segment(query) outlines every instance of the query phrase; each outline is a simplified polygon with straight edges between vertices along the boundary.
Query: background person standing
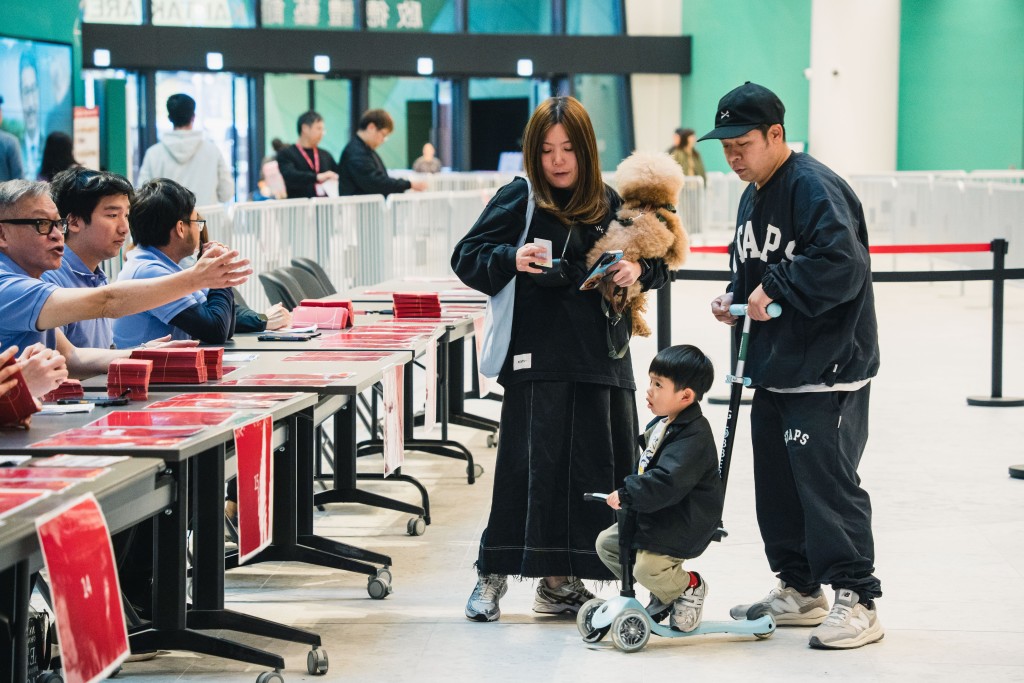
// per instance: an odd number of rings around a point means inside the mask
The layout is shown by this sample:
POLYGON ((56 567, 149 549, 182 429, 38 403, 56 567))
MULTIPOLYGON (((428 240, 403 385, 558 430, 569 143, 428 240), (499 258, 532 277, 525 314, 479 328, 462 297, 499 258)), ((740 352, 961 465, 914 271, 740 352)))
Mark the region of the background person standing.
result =
POLYGON ((382 160, 375 150, 384 142, 394 129, 394 121, 384 109, 373 109, 364 113, 359 122, 357 132, 343 150, 339 162, 339 188, 341 196, 380 194, 384 196, 394 193, 401 193, 411 189, 418 191, 427 190, 427 185, 424 181, 393 178, 387 174, 387 170, 382 160))

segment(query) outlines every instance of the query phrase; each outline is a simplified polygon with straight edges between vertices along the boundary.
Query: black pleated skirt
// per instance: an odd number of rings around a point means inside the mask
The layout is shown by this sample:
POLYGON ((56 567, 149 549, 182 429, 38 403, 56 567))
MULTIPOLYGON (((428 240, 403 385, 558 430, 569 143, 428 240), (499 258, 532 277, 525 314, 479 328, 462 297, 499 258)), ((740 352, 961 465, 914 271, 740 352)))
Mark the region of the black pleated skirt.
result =
POLYGON ((605 503, 583 501, 584 492, 609 492, 617 489, 633 468, 637 453, 638 423, 633 391, 611 386, 573 382, 541 381, 517 383, 506 388, 501 412, 500 433, 490 515, 481 540, 477 566, 480 572, 527 577, 564 576, 604 580, 615 579, 595 554, 595 541, 598 533, 615 522, 614 512, 605 503))

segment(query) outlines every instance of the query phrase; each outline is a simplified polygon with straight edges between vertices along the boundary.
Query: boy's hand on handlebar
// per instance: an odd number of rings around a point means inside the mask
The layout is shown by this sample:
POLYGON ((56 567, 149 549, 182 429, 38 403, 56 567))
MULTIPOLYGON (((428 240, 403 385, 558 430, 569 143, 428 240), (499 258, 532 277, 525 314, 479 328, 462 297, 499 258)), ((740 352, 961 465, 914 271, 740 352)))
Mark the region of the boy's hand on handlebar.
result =
POLYGON ((733 325, 737 322, 738 318, 730 313, 729 309, 733 302, 734 297, 732 292, 727 292, 712 300, 711 305, 711 311, 714 317, 721 322, 729 325, 733 325))
POLYGON ((607 498, 606 502, 612 509, 617 510, 621 509, 621 505, 619 499, 619 495, 617 490, 610 492, 607 498))

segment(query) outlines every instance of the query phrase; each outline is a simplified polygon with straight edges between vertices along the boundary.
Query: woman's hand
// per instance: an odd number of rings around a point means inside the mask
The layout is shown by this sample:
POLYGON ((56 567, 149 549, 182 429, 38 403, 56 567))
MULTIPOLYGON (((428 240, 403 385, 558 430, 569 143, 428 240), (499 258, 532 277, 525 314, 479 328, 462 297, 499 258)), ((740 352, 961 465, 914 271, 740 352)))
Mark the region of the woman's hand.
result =
POLYGON ((525 244, 516 251, 516 270, 520 272, 540 274, 545 271, 533 265, 537 260, 544 260, 547 250, 543 247, 539 245, 530 243, 531 244, 525 244))
POLYGON ((642 269, 639 263, 625 260, 620 260, 615 264, 608 268, 608 273, 612 274, 612 280, 618 287, 627 288, 636 282, 642 273, 642 269))

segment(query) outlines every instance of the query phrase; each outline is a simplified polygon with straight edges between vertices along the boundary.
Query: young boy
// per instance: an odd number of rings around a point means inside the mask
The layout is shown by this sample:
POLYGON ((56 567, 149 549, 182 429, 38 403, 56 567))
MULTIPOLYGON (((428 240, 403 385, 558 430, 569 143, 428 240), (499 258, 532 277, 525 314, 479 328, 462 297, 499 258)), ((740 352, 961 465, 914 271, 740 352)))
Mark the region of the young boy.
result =
MULTIPOLYGON (((720 523, 724 500, 724 487, 719 475, 717 451, 709 422, 703 417, 699 402, 714 380, 713 364, 698 348, 688 345, 678 345, 661 350, 649 367, 650 385, 646 394, 648 408, 658 417, 649 424, 643 439, 644 450, 637 465, 637 472, 626 477, 623 486, 608 496, 607 503, 614 509, 637 513, 632 548, 637 551, 633 572, 636 582, 650 590, 652 597, 647 610, 657 622, 671 612, 670 627, 687 633, 699 627, 707 584, 697 573, 684 570, 681 563, 700 555, 709 544, 720 523)), ((618 524, 600 533, 595 544, 600 560, 621 579, 618 524)))

